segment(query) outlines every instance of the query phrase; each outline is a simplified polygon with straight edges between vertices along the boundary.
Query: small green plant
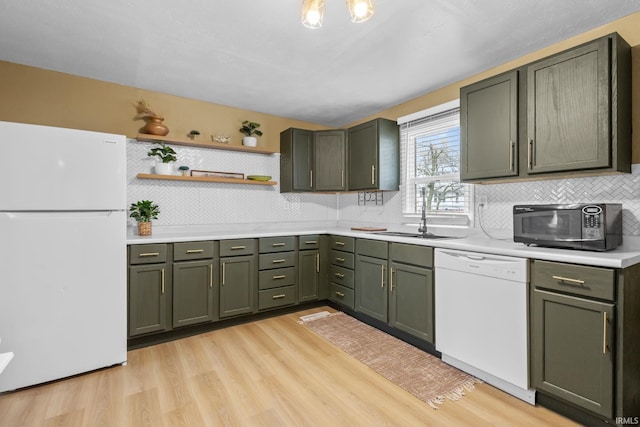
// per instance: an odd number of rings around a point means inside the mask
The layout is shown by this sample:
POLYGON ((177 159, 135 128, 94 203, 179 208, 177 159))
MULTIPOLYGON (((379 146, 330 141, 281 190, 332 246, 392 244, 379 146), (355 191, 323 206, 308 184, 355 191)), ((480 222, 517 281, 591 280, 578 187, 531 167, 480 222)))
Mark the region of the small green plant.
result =
POLYGON ((149 157, 155 156, 159 158, 162 163, 169 163, 177 160, 176 153, 172 148, 168 146, 163 143, 161 143, 159 147, 152 148, 148 153, 149 157))
POLYGON ((247 120, 246 120, 242 122, 242 126, 239 130, 241 133, 248 137, 250 137, 254 135, 261 136, 263 135, 263 132, 259 130, 260 124, 255 122, 251 122, 247 120))
POLYGON ((157 219, 160 212, 158 206, 149 200, 142 200, 135 203, 132 203, 130 207, 130 217, 135 219, 138 222, 149 222, 153 219, 157 219))

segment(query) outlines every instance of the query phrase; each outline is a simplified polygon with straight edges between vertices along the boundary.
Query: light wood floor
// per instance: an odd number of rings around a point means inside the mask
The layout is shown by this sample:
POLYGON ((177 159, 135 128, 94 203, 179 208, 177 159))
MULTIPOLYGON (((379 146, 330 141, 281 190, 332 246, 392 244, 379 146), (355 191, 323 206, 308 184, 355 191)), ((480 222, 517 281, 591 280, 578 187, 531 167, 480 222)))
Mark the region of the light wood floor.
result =
POLYGON ((459 401, 448 401, 436 410, 391 383, 298 323, 298 316, 331 308, 323 307, 228 328, 168 343, 129 352, 127 365, 110 368, 40 386, 0 395, 0 426, 26 426, 106 426, 156 427, 167 426, 433 426, 561 426, 577 425, 546 409, 529 405, 483 383, 459 401))

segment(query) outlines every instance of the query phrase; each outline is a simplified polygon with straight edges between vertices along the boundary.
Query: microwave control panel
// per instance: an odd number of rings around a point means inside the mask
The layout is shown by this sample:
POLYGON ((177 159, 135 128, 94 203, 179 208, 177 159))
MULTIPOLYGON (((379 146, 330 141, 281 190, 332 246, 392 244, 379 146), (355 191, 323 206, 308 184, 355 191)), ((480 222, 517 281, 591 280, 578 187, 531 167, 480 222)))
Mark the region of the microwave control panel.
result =
POLYGON ((582 208, 582 220, 583 238, 598 240, 604 238, 603 231, 603 210, 600 206, 590 205, 582 208))

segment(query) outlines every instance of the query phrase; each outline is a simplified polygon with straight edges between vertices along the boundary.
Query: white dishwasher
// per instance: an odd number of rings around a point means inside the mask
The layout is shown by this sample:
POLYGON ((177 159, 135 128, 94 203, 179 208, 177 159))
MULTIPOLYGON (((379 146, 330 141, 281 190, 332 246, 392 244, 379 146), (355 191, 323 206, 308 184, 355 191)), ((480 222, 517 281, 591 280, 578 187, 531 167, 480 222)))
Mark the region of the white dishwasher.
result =
POLYGON ((529 388, 528 373, 528 263, 527 259, 445 249, 435 249, 435 339, 436 349, 441 352, 443 361, 475 376, 494 386, 531 404, 535 404, 535 391, 529 388))

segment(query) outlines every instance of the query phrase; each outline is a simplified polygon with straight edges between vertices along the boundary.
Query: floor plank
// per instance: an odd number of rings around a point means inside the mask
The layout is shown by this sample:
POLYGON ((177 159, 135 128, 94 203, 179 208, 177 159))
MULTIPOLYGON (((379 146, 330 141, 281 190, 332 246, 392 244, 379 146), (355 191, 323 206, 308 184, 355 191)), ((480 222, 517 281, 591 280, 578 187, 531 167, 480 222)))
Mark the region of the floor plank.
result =
POLYGON ((321 307, 236 326, 129 352, 127 365, 110 368, 47 384, 0 395, 0 424, 10 426, 83 426, 164 427, 187 426, 436 426, 572 426, 576 424, 546 409, 529 405, 486 384, 480 384, 458 401, 448 401, 436 410, 390 382, 298 323, 299 316, 331 308, 321 307))

